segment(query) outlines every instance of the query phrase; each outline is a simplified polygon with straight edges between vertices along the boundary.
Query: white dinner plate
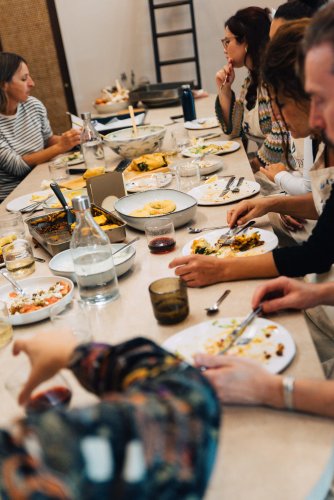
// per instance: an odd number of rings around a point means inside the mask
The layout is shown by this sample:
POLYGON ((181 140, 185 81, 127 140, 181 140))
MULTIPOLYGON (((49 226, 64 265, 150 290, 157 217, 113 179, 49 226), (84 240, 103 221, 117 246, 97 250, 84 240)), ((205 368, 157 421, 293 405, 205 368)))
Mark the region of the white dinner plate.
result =
MULTIPOLYGON (((206 155, 202 160, 198 160, 200 169, 200 175, 208 175, 217 171, 223 168, 224 164, 221 158, 220 158, 215 155, 206 155)), ((181 165, 189 164, 195 160, 187 159, 183 158, 185 159, 180 159, 171 164, 170 167, 171 169, 176 171, 178 166, 181 165)))
POLYGON ((135 178, 128 181, 125 186, 128 192, 136 192, 145 191, 149 189, 155 189, 165 187, 172 182, 172 174, 167 172, 166 173, 154 174, 148 176, 135 178), (159 175, 159 186, 157 186, 156 175, 159 175))
POLYGON ((219 125, 218 121, 216 117, 208 117, 204 118, 201 118, 190 121, 186 121, 184 125, 186 129, 193 130, 200 130, 214 128, 218 127, 219 125))
MULTIPOLYGON (((213 182, 203 184, 190 190, 188 194, 194 197, 197 201, 199 205, 210 206, 223 205, 239 201, 257 194, 260 190, 260 184, 253 181, 244 181, 240 187, 240 191, 237 193, 233 193, 229 191, 223 196, 219 196, 225 188, 230 178, 225 179, 219 179, 213 182)), ((232 190, 237 182, 237 178, 232 185, 232 190)))
MULTIPOLYGON (((49 267, 53 274, 70 278, 74 282, 76 282, 76 276, 74 271, 74 267, 70 249, 68 249, 55 255, 49 262, 49 267)), ((118 277, 122 276, 124 274, 133 266, 136 252, 134 246, 129 246, 123 251, 118 252, 114 259, 114 263, 116 267, 116 273, 118 277)), ((113 253, 122 248, 125 244, 121 243, 111 245, 113 253)))
MULTIPOLYGON (((9 315, 10 323, 15 326, 33 323, 49 318, 53 304, 38 310, 22 314, 18 313, 13 315, 9 315)), ((25 292, 32 293, 41 290, 46 290, 51 286, 60 281, 60 278, 50 276, 48 277, 43 277, 29 278, 18 281, 25 292)), ((74 283, 69 279, 65 277, 61 279, 70 285, 70 292, 57 302, 55 303, 66 306, 72 300, 74 289, 74 283)), ((11 284, 0 287, 0 299, 9 305, 11 300, 9 296, 11 292, 15 291, 11 284)))
MULTIPOLYGON (((282 326, 275 322, 262 318, 256 318, 244 331, 243 335, 253 334, 255 328, 255 336, 249 344, 245 345, 236 345, 232 347, 225 356, 230 355, 234 355, 249 358, 259 362, 271 373, 278 373, 288 366, 294 357, 296 352, 295 342, 289 332, 282 326)), ((194 353, 218 353, 219 349, 223 348, 221 341, 228 337, 229 332, 241 322, 245 318, 219 318, 213 321, 208 321, 195 325, 180 332, 172 336, 163 343, 163 347, 167 350, 179 355, 192 365, 194 353)))
MULTIPOLYGON (((278 239, 274 232, 261 229, 257 228, 249 228, 245 234, 249 236, 253 233, 258 232, 260 235, 260 239, 265 242, 264 244, 246 251, 242 252, 239 251, 233 252, 233 256, 237 257, 241 257, 252 256, 266 253, 271 251, 278 246, 278 239)), ((194 238, 184 245, 182 252, 183 255, 191 255, 192 253, 191 249, 194 241, 202 239, 205 239, 211 246, 215 244, 221 235, 223 235, 230 229, 226 228, 224 229, 220 229, 207 233, 203 235, 199 235, 195 238, 194 238)), ((231 255, 231 250, 227 247, 223 247, 223 253, 217 256, 221 258, 231 255)), ((217 254, 209 254, 214 256, 217 254)))
POLYGON ((68 166, 72 166, 84 163, 84 159, 82 154, 80 152, 76 152, 63 157, 62 158, 64 162, 67 162, 68 166))
MULTIPOLYGON (((51 190, 41 190, 43 191, 38 191, 21 196, 12 200, 7 204, 6 209, 9 211, 17 211, 21 210, 25 207, 35 202, 42 201, 42 200, 37 199, 35 200, 31 198, 34 196, 38 196, 47 198, 52 192, 51 190)), ((41 210, 43 209, 43 205, 41 204, 37 209, 37 210, 41 210)))
MULTIPOLYGON (((72 199, 76 196, 88 195, 87 194, 87 189, 83 188, 81 189, 67 190, 62 188, 61 190, 64 196, 69 207, 72 207, 72 199)), ((54 195, 49 198, 42 206, 45 209, 50 209, 54 210, 63 208, 60 202, 56 196, 54 195)))
POLYGON ((240 148, 240 144, 235 141, 213 141, 209 140, 204 143, 191 146, 182 150, 181 152, 183 156, 196 158, 197 157, 202 156, 203 152, 212 154, 219 155, 230 153, 235 151, 240 148), (212 151, 206 149, 211 145, 216 146, 220 149, 212 148, 212 151))

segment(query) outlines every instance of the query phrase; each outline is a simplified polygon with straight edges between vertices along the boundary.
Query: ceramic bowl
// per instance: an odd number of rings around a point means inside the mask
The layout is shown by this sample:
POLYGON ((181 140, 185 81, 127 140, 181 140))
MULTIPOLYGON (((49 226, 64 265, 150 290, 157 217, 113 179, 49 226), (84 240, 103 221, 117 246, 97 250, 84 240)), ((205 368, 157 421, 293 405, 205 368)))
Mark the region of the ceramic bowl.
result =
POLYGON ((193 197, 186 193, 171 189, 156 189, 147 191, 135 193, 121 198, 115 202, 115 209, 121 218, 130 226, 141 231, 145 231, 145 224, 154 218, 156 219, 167 216, 172 219, 175 228, 183 226, 193 219, 195 215, 197 207, 197 202, 193 197), (130 214, 135 210, 143 208, 145 204, 157 200, 172 200, 176 205, 176 211, 163 215, 151 217, 141 217, 131 216, 130 214))
POLYGON ((123 129, 109 134, 104 137, 104 142, 116 153, 122 157, 128 159, 132 159, 142 155, 154 152, 161 147, 165 135, 166 129, 165 127, 157 125, 146 125, 137 127, 138 135, 134 136, 132 128, 123 129))
POLYGON ((117 102, 109 102, 101 104, 98 104, 94 103, 93 105, 96 110, 99 114, 110 114, 127 108, 129 104, 129 101, 121 101, 117 102))

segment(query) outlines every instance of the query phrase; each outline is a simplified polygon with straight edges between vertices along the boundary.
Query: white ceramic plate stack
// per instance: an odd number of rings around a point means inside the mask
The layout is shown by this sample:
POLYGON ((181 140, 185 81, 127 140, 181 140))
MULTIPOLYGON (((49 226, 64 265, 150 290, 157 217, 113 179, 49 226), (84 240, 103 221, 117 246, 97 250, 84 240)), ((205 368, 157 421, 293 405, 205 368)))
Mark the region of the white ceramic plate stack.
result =
MULTIPOLYGON (((288 366, 294 357, 296 352, 295 342, 289 332, 282 326, 272 321, 262 318, 257 318, 246 329, 243 335, 249 334, 251 329, 255 329, 254 340, 247 345, 243 346, 237 345, 231 348, 226 355, 232 355, 246 357, 254 360, 262 364, 270 373, 278 373, 288 366)), ((167 350, 179 355, 189 363, 193 365, 193 356, 197 353, 208 353, 211 347, 222 339, 226 338, 233 327, 239 325, 243 318, 219 318, 213 321, 208 321, 195 325, 176 334, 163 343, 163 347, 167 350)))

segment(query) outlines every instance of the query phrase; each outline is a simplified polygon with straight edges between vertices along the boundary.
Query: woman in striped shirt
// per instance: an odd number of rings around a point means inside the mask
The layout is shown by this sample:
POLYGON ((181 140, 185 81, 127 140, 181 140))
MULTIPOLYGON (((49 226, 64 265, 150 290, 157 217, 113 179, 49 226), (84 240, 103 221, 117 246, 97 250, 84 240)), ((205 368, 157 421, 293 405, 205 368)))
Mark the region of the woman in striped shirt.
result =
POLYGON ((26 61, 20 56, 13 53, 2 52, 0 56, 0 201, 4 200, 10 193, 31 170, 36 165, 47 161, 62 153, 69 151, 81 141, 78 131, 70 130, 59 136, 54 135, 51 129, 46 110, 43 104, 35 98, 29 95, 34 85, 26 61))

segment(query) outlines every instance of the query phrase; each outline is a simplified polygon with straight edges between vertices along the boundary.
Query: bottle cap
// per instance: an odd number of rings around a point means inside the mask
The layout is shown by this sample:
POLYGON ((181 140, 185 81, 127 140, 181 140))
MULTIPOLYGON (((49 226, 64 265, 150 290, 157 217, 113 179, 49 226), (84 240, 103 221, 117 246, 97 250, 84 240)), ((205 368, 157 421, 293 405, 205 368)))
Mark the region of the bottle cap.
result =
POLYGON ((89 112, 83 112, 85 113, 81 113, 81 115, 80 115, 83 120, 91 119, 91 113, 89 112))
POLYGON ((185 89, 189 89, 192 87, 188 84, 183 84, 181 88, 185 89))
POLYGON ((81 211, 90 208, 91 204, 89 199, 87 195, 81 195, 83 196, 78 196, 73 198, 72 201, 72 205, 74 210, 77 211, 81 211))

